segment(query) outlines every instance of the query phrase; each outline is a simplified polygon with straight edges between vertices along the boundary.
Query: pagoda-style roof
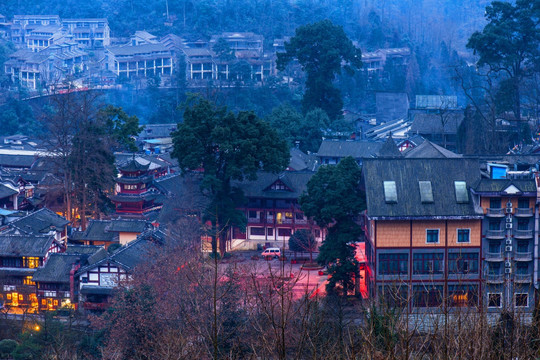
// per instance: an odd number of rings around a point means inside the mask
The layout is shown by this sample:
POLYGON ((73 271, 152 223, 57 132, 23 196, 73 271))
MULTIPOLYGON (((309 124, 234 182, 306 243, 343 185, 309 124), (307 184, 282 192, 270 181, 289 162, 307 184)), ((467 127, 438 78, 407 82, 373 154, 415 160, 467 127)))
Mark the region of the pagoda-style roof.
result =
POLYGON ((124 176, 117 178, 116 181, 117 183, 126 184, 138 184, 143 183, 147 184, 152 182, 154 176, 150 175, 144 175, 142 176, 132 177, 128 177, 124 176))
POLYGON ((142 164, 134 158, 132 158, 123 163, 119 165, 119 170, 123 172, 124 172, 148 171, 150 165, 149 161, 147 164, 142 164))
POLYGON ((148 201, 155 200, 158 196, 160 194, 146 192, 148 193, 138 194, 120 194, 114 195, 110 197, 111 201, 116 202, 121 202, 119 203, 126 202, 135 203, 143 201, 148 201))

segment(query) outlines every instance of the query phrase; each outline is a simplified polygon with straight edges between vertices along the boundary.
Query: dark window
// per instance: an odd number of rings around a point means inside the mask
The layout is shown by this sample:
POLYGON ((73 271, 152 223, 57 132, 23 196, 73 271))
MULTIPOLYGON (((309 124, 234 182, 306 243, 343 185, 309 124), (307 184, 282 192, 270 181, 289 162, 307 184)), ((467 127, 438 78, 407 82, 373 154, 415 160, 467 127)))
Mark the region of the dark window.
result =
POLYGON ((498 308, 502 307, 502 297, 501 293, 488 293, 488 307, 494 307, 498 308))
POLYGON ((408 272, 408 254, 397 254, 394 253, 390 254, 379 254, 379 274, 384 275, 406 275, 408 272))
POLYGON ((250 210, 249 213, 249 218, 257 218, 257 212, 255 211, 250 210))
POLYGON ((21 267, 21 259, 19 258, 3 258, 2 261, 2 267, 21 267))
POLYGON ((279 228, 278 231, 278 236, 285 236, 283 237, 291 236, 291 229, 281 228, 279 228))
POLYGON ((470 230, 468 229, 458 229, 457 232, 457 242, 460 243, 469 243, 470 241, 470 230))
POLYGON ((528 252, 529 245, 529 241, 525 240, 518 240, 517 243, 517 252, 521 253, 525 253, 528 252))
POLYGON ((261 227, 251 227, 250 230, 250 234, 253 235, 260 235, 264 236, 265 234, 265 228, 261 227))
POLYGON ((489 248, 488 252, 493 253, 500 253, 501 249, 500 246, 500 241, 489 241, 489 248))
POLYGON ((296 212, 295 214, 295 218, 298 220, 303 220, 304 218, 304 214, 299 212, 296 212))
POLYGON ((437 307, 442 304, 443 290, 443 286, 413 286, 413 306, 418 307, 437 307))
POLYGON ((516 262, 516 274, 523 275, 527 275, 529 272, 529 267, 527 262, 516 262))
POLYGON ((430 229, 426 230, 426 243, 439 243, 439 230, 437 229, 430 229))
POLYGON ((529 199, 527 198, 519 198, 518 201, 518 208, 527 209, 530 207, 529 199))
POLYGON ((529 228, 529 220, 527 219, 519 219, 518 222, 518 230, 528 230, 529 228))
POLYGON ((527 307, 528 305, 528 294, 526 293, 516 293, 515 296, 515 306, 518 307, 527 307))
POLYGON ((443 274, 443 253, 414 253, 413 256, 413 274, 443 274))
POLYGON ((478 253, 448 253, 448 263, 449 273, 454 274, 477 274, 479 268, 478 253))
POLYGON ((267 235, 269 236, 273 236, 273 228, 267 228, 267 235))
POLYGON ((497 220, 493 220, 489 222, 489 230, 500 230, 500 226, 501 222, 497 220))
POLYGON ((403 307, 407 306, 408 301, 407 287, 403 285, 388 285, 384 286, 379 286, 379 295, 389 308, 399 307, 403 307))
POLYGON ((491 275, 498 275, 500 274, 500 270, 501 264, 499 263, 495 263, 492 262, 488 263, 488 274, 491 275))
POLYGON ((466 306, 478 306, 478 285, 448 285, 449 297, 449 305, 457 307, 466 306))
POLYGON ((501 208, 501 198, 490 198, 490 208, 495 209, 497 209, 501 208))

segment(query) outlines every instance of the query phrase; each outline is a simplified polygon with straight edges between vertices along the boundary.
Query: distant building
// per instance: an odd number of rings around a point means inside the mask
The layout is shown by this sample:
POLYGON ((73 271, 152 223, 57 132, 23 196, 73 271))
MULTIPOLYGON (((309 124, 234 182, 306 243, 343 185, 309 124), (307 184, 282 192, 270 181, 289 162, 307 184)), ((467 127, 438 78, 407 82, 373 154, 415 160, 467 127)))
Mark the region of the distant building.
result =
POLYGON ((57 15, 14 15, 12 22, 12 25, 10 30, 11 34, 11 41, 17 46, 21 48, 26 47, 27 43, 27 36, 35 29, 41 26, 59 26, 61 23, 60 17, 57 15))
POLYGON ((392 65, 397 66, 405 66, 408 64, 411 53, 410 48, 387 48, 383 49, 379 49, 375 51, 371 52, 362 52, 362 59, 363 67, 368 73, 381 75, 387 62, 392 62, 392 65))
POLYGON ((158 44, 147 44, 131 46, 119 46, 106 48, 105 53, 105 70, 111 71, 121 78, 125 78, 130 79, 138 77, 149 77, 157 75, 172 75, 173 71, 173 56, 170 50, 159 42, 158 44))
POLYGON ((62 25, 64 30, 73 37, 73 41, 77 43, 82 48, 101 48, 110 45, 110 30, 107 18, 81 18, 79 19, 62 19, 62 25))

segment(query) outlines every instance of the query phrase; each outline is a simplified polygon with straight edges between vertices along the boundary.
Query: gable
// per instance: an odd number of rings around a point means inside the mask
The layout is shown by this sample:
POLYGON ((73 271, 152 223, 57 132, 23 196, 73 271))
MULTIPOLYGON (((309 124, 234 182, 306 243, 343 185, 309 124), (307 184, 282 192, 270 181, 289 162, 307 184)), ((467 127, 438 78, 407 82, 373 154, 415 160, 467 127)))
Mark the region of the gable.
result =
POLYGON ((516 187, 516 186, 512 184, 503 190, 503 193, 508 194, 518 194, 522 193, 522 191, 516 187))
POLYGON ((282 180, 278 179, 265 189, 264 191, 293 191, 290 187, 285 184, 282 180))

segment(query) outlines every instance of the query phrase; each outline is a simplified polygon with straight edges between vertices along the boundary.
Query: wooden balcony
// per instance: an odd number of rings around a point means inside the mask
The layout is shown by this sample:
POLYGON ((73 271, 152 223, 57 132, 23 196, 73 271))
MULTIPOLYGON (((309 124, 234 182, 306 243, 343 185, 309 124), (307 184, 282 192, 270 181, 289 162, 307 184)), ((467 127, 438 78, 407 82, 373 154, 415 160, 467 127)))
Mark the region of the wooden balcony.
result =
POLYGON ((486 261, 495 262, 502 262, 504 259, 504 254, 501 252, 488 252, 486 253, 485 254, 485 259, 486 261))
POLYGON ((505 237, 505 230, 487 230, 486 232, 486 236, 487 238, 496 239, 504 239, 505 237))
POLYGON ((533 209, 531 208, 516 208, 515 211, 514 216, 519 217, 532 217, 533 215, 533 209))
POLYGON ((530 274, 515 274, 514 277, 514 282, 517 283, 531 283, 532 281, 532 275, 530 274))
POLYGON ((517 250, 514 254, 514 260, 517 261, 522 261, 526 262, 528 261, 532 261, 533 257, 533 256, 532 252, 517 252, 517 250))
POLYGON ((528 239, 533 237, 533 230, 529 229, 525 230, 520 230, 516 229, 513 234, 514 236, 514 238, 523 239, 528 239))
POLYGON ((501 208, 487 208, 486 216, 489 217, 504 217, 505 215, 505 209, 501 208))
POLYGON ((488 274, 486 277, 486 282, 490 284, 502 284, 504 281, 504 275, 502 274, 488 274))

